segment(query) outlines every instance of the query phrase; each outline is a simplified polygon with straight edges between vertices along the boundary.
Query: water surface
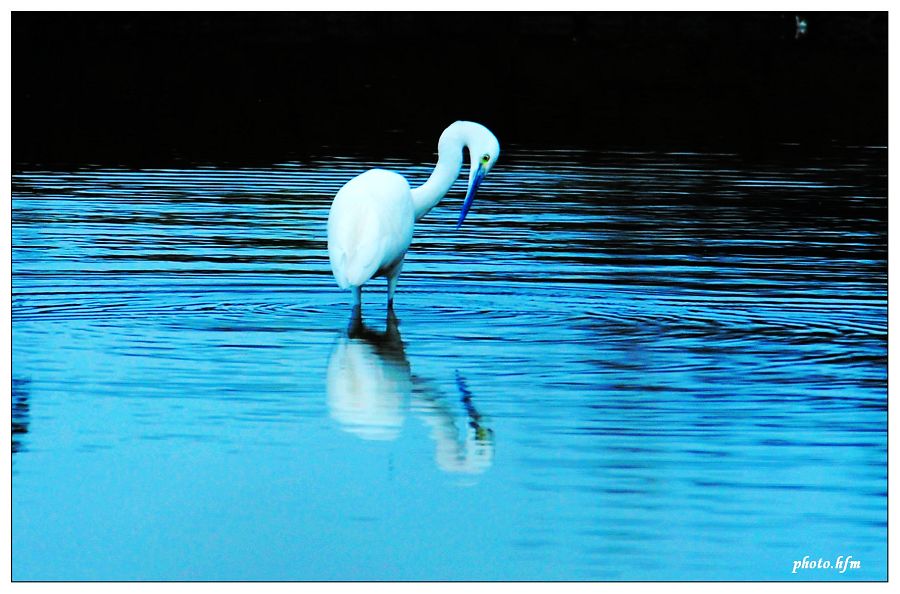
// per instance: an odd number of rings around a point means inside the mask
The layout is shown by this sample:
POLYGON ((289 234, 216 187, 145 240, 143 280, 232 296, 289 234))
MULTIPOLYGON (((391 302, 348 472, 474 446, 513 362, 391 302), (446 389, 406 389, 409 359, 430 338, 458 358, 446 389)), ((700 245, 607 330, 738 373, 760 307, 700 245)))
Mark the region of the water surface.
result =
POLYGON ((885 579, 886 573, 887 150, 847 146, 812 154, 787 146, 767 158, 701 153, 542 151, 520 147, 505 151, 460 232, 453 230, 464 190, 462 183, 418 227, 397 292, 397 320, 386 316, 383 279, 366 291, 363 323, 351 322, 348 296, 333 284, 325 250, 325 223, 331 198, 344 181, 375 165, 424 181, 430 164, 329 156, 259 168, 24 170, 13 175, 13 575, 16 580, 386 580, 885 579), (862 563, 857 570, 792 570, 794 560, 851 556, 862 563))

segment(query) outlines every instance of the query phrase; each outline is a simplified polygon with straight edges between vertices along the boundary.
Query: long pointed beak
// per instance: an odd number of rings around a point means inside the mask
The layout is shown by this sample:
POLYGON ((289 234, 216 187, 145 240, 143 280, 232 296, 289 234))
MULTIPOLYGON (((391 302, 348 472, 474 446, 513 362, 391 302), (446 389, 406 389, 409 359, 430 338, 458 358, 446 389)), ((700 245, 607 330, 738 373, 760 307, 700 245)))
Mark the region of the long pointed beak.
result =
POLYGON ((468 190, 456 228, 458 230, 461 226, 467 214, 470 209, 480 184, 486 173, 484 166, 480 164, 468 190))

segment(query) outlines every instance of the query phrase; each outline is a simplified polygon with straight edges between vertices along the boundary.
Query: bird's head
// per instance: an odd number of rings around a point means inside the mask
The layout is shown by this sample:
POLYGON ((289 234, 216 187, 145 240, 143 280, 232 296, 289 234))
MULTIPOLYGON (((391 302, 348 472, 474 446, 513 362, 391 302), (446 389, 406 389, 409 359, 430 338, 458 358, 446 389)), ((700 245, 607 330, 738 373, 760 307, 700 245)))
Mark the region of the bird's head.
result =
POLYGON ((453 126, 459 126, 465 145, 469 149, 470 161, 470 170, 467 193, 457 225, 457 230, 461 226, 473 202, 479 186, 482 180, 493 167, 497 160, 500 150, 499 142, 492 132, 482 125, 472 122, 456 122, 453 126))

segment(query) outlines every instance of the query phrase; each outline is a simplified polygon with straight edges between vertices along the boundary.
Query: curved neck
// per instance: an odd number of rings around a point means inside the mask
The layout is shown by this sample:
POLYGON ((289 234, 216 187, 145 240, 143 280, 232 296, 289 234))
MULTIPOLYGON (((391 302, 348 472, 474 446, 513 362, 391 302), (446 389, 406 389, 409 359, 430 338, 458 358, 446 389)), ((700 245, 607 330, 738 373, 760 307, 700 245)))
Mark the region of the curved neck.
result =
POLYGON ((464 140, 455 135, 446 134, 441 137, 438 147, 438 161, 429 179, 421 186, 411 190, 413 204, 415 211, 415 220, 418 221, 440 202, 458 177, 463 163, 463 149, 465 145, 464 140))

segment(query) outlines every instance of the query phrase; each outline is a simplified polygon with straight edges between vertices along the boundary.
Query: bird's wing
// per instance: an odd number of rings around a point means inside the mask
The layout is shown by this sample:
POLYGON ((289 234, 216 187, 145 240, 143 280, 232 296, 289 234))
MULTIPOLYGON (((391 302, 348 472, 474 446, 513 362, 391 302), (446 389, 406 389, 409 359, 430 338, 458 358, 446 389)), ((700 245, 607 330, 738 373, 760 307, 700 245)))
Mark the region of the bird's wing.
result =
POLYGON ((368 209, 364 203, 359 203, 354 211, 354 217, 336 217, 332 226, 334 230, 329 242, 330 255, 337 279, 341 287, 360 286, 372 277, 381 265, 383 248, 379 220, 377 216, 368 209))
POLYGON ((399 175, 379 170, 373 170, 359 176, 344 186, 335 198, 329 217, 329 254, 336 279, 341 287, 359 286, 367 281, 383 267, 402 257, 411 240, 413 219, 408 183, 399 175))
POLYGON ((370 279, 379 269, 384 258, 384 246, 385 238, 379 218, 376 214, 370 211, 357 219, 354 248, 349 255, 346 269, 348 279, 353 286, 361 285, 370 279))

